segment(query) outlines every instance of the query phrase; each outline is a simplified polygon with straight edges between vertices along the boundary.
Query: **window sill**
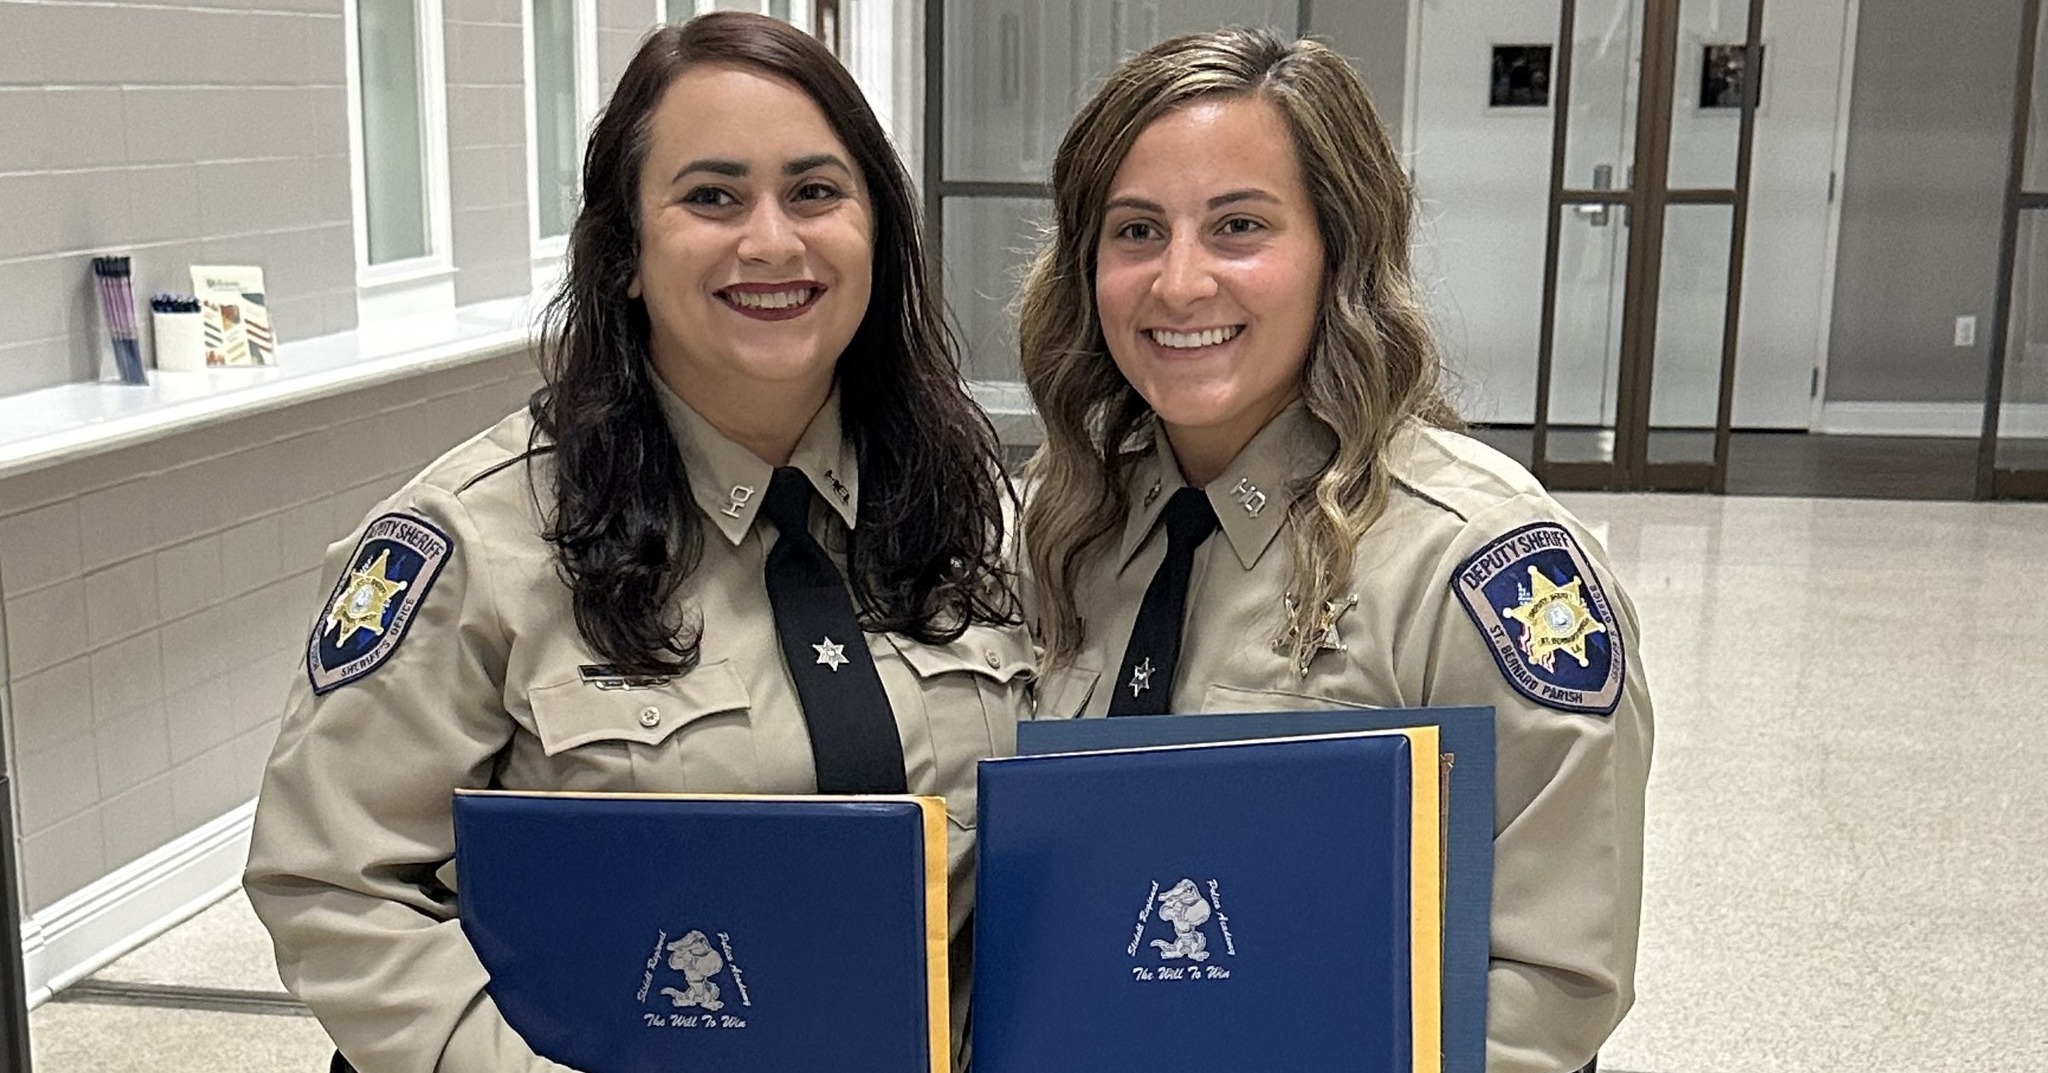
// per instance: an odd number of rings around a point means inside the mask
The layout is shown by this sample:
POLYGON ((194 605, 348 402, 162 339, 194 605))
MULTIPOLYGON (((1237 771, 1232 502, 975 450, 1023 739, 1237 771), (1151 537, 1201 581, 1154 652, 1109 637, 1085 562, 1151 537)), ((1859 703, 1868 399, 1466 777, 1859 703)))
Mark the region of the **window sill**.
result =
POLYGON ((176 372, 150 369, 150 384, 137 387, 104 382, 76 383, 0 398, 0 479, 144 443, 194 429, 426 373, 459 367, 532 348, 532 316, 541 296, 500 300, 279 345, 276 366, 176 372))

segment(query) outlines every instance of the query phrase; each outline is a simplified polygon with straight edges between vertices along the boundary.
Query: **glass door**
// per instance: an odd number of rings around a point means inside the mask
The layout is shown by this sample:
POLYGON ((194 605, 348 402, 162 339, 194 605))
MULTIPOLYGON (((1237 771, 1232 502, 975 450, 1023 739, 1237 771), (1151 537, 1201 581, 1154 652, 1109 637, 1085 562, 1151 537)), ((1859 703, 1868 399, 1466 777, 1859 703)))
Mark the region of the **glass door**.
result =
POLYGON ((1751 153, 1759 71, 1762 0, 1564 0, 1561 10, 1550 211, 1532 455, 1537 474, 1554 487, 1717 491, 1725 490, 1751 153))
POLYGON ((1615 457, 1620 419, 1620 393, 1629 272, 1636 217, 1634 202, 1645 8, 1643 0, 1565 0, 1561 7, 1553 124, 1551 192, 1532 453, 1547 480, 1606 471, 1615 457))
POLYGON ((2000 268, 2000 301, 1994 313, 1984 424, 1980 442, 1977 487, 1978 498, 2048 498, 2048 130, 2048 77, 2040 68, 2042 0, 2027 0, 2020 52, 2012 150, 2000 268))
POLYGON ((1051 160, 1068 122, 1102 78, 1121 60, 1171 35, 1233 24, 1271 26, 1289 38, 1305 31, 1308 0, 979 0, 972 4, 925 3, 925 38, 927 79, 923 189, 928 240, 941 259, 939 287, 960 326, 970 386, 1009 446, 1037 443, 1037 420, 1021 381, 1010 303, 1049 213, 1051 160))

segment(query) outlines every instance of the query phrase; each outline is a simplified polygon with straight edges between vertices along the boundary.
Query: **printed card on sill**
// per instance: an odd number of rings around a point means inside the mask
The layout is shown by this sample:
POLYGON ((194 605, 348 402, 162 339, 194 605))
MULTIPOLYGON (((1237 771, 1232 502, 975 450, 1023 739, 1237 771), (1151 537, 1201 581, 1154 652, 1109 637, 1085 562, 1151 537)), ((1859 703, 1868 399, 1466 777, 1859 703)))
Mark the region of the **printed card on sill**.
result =
POLYGON ((207 367, 275 365, 275 338, 267 309, 262 268, 253 266, 194 266, 190 268, 193 291, 201 301, 207 367))

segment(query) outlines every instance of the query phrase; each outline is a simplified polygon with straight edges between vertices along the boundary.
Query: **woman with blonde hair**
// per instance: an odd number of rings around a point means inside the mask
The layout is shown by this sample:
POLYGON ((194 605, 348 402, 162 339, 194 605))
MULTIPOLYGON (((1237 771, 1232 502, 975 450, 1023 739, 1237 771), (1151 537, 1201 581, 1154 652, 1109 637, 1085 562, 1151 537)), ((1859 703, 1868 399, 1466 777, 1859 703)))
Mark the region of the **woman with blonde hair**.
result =
POLYGON ((1640 903, 1643 805, 1652 734, 1650 697, 1636 652, 1636 616, 1598 542, 1519 465, 1460 433, 1409 263, 1413 192, 1362 81, 1325 46, 1230 28, 1168 40, 1123 64, 1077 114, 1054 159, 1054 227, 1030 270, 1019 309, 1023 371, 1045 425, 1045 444, 1032 463, 1024 530, 1045 660, 1037 717, 1358 706, 1492 705, 1497 717, 1495 877, 1487 1048, 1489 1073, 1557 1073, 1586 1065, 1631 1004, 1640 903))

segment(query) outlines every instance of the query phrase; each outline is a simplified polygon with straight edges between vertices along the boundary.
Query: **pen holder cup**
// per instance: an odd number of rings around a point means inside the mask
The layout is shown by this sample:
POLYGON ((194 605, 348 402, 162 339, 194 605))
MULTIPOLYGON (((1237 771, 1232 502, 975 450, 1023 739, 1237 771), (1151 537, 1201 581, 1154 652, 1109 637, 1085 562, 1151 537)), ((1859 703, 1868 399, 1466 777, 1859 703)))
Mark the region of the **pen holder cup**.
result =
POLYGON ((204 340, 204 316, 201 312, 181 313, 152 312, 156 367, 163 370, 202 370, 207 367, 204 340))

